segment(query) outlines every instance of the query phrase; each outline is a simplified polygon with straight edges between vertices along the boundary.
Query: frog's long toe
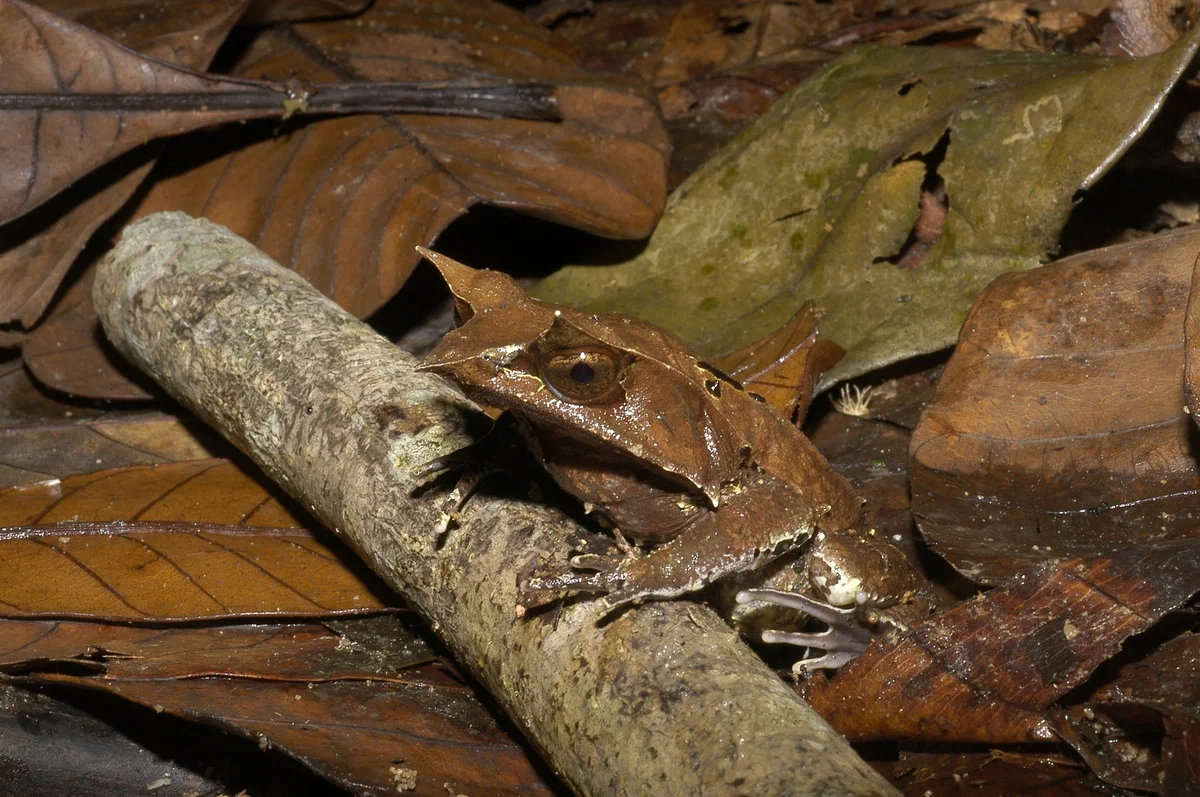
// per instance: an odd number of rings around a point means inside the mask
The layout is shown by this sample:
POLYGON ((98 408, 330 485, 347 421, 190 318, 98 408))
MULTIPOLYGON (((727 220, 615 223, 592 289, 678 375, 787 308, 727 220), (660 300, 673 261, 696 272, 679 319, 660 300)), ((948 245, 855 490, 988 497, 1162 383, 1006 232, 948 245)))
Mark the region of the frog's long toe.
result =
POLYGON ((761 633, 762 641, 769 644, 781 643, 821 650, 825 653, 817 657, 806 656, 793 666, 793 672, 840 668, 854 659, 869 645, 875 635, 860 623, 856 609, 842 609, 798 593, 767 589, 756 589, 739 591, 735 602, 742 604, 758 601, 764 601, 799 611, 828 625, 828 630, 812 633, 766 630, 761 633))

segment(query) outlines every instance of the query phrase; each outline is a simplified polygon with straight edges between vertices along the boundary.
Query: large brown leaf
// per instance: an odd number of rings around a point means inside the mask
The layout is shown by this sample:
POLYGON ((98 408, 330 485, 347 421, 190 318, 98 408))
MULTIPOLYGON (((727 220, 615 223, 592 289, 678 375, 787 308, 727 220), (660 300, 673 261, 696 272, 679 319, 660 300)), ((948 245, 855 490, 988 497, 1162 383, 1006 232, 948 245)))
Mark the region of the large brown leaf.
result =
MULTIPOLYGON (((15 221, 0 226, 0 320, 16 319, 29 328, 46 308, 60 280, 98 226, 125 203, 153 166, 156 147, 149 147, 117 160, 113 165, 65 189, 63 193, 15 221)), ((89 4, 61 1, 40 4, 61 15, 111 37, 119 37, 121 45, 158 60, 195 70, 206 66, 245 6, 245 0, 177 0, 168 5, 152 5, 139 0, 112 0, 89 4)), ((86 31, 65 36, 72 48, 94 44, 101 52, 115 46, 86 31)), ((25 6, 5 4, 5 13, 28 9, 34 19, 45 21, 47 15, 25 6)), ((48 45, 28 51, 25 58, 54 56, 48 45)), ((54 164, 56 168, 66 168, 72 158, 54 164)), ((12 76, 2 82, 8 86, 12 76)))
POLYGON ((0 123, 7 139, 0 157, 0 220, 5 223, 35 208, 93 169, 148 141, 230 121, 269 117, 288 117, 297 112, 335 114, 375 111, 425 112, 557 120, 556 102, 548 86, 486 84, 477 80, 416 86, 413 81, 351 86, 326 81, 310 88, 299 83, 246 81, 198 73, 130 51, 112 39, 19 0, 0 0, 0 20, 8 37, 0 41, 6 68, 0 86, 0 123))
POLYGON ((903 738, 947 742, 1009 743, 1053 740, 1047 708, 1118 651, 1126 638, 1145 630, 1165 614, 1181 606, 1200 589, 1200 539, 1134 546, 1113 557, 1045 562, 1018 576, 1012 583, 943 612, 903 635, 877 641, 829 682, 819 677, 806 683, 806 699, 841 732, 857 740, 903 738))
POLYGON ((394 794, 402 784, 422 795, 470 794, 486 795, 550 793, 527 752, 502 729, 472 688, 442 666, 416 667, 438 658, 404 618, 385 616, 314 624, 213 626, 167 629, 50 621, 10 621, 0 624, 0 666, 25 673, 24 682, 68 684, 100 689, 173 713, 221 727, 280 748, 346 788, 361 794, 394 794), (66 664, 89 673, 74 678, 57 675, 66 664))
MULTIPOLYGON (((572 48, 505 6, 460 0, 384 0, 354 19, 292 25, 263 32, 237 64, 238 76, 260 78, 294 75, 314 82, 351 80, 514 81, 553 83, 562 123, 405 115, 338 118, 308 124, 283 137, 266 127, 177 141, 159 179, 135 211, 137 217, 161 210, 180 210, 224 224, 298 272, 353 313, 367 315, 396 293, 419 260, 413 245, 430 243, 445 226, 480 201, 518 209, 610 237, 642 237, 652 229, 664 202, 668 142, 653 101, 638 82, 618 77, 605 82, 578 68, 572 48)), ((121 377, 101 380, 44 368, 30 361, 39 379, 58 389, 107 399, 146 395, 121 377)), ((33 333, 31 345, 38 354, 95 345, 84 330, 96 326, 90 318, 59 324, 56 307, 49 321, 33 333)), ((102 356, 76 351, 76 357, 103 364, 102 356)), ((73 316, 76 308, 63 303, 61 313, 73 316)))
POLYGON ((929 544, 969 578, 993 584, 1041 560, 1056 557, 1106 554, 1136 542, 1200 536, 1195 497, 1200 489, 1200 473, 1184 396, 1183 359, 1184 312, 1200 242, 1200 228, 1193 227, 1141 241, 1081 254, 1026 273, 1007 275, 995 281, 977 301, 962 329, 958 347, 939 382, 936 398, 913 434, 911 446, 913 511, 929 544))
POLYGON ((165 621, 238 616, 319 616, 386 609, 378 595, 389 594, 365 569, 348 567, 348 555, 301 527, 303 523, 241 468, 226 460, 201 461, 104 471, 0 492, 0 567, 0 616, 49 616, 165 621))
POLYGON ((226 225, 302 275, 356 315, 366 315, 391 297, 420 259, 412 246, 429 242, 451 220, 479 201, 518 208, 603 235, 641 238, 651 230, 665 199, 665 160, 669 145, 652 101, 633 82, 616 80, 612 88, 577 67, 571 48, 504 5, 457 0, 383 0, 355 19, 303 24, 267 32, 253 43, 236 67, 238 77, 262 78, 292 74, 307 80, 517 80, 555 83, 562 123, 402 115, 332 119, 210 159, 178 177, 157 182, 135 214, 140 217, 161 210, 182 210, 226 225))

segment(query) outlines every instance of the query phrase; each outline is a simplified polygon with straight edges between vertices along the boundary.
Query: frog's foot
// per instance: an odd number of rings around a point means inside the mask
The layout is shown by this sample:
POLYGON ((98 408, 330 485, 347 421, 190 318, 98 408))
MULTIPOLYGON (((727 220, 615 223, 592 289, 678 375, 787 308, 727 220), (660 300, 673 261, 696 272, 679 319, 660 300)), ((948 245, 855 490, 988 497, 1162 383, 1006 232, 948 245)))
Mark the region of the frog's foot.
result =
MULTIPOLYGON (((781 643, 822 650, 825 654, 818 656, 806 656, 792 666, 795 674, 818 669, 838 669, 858 657, 877 635, 861 623, 860 608, 842 609, 799 593, 765 589, 752 589, 739 592, 736 597, 737 604, 763 601, 802 612, 828 625, 827 631, 808 633, 766 630, 761 633, 762 642, 770 644, 781 643)), ((865 594, 859 594, 860 602, 866 598, 865 594)))
POLYGON ((552 602, 569 593, 607 593, 619 587, 622 579, 617 573, 622 562, 627 561, 627 557, 585 552, 572 556, 568 568, 544 568, 520 582, 518 600, 521 607, 530 608, 552 602))
POLYGON ((438 529, 439 539, 460 519, 461 510, 481 484, 493 475, 510 470, 515 456, 525 456, 525 448, 521 445, 512 418, 503 414, 489 432, 476 442, 450 453, 413 467, 409 473, 422 484, 440 474, 453 471, 459 471, 459 477, 450 492, 442 502, 438 529))
POLYGON ((523 585, 524 589, 532 592, 547 591, 563 591, 605 593, 620 585, 622 579, 618 572, 623 558, 592 554, 581 554, 571 557, 571 569, 549 572, 528 578, 523 585))

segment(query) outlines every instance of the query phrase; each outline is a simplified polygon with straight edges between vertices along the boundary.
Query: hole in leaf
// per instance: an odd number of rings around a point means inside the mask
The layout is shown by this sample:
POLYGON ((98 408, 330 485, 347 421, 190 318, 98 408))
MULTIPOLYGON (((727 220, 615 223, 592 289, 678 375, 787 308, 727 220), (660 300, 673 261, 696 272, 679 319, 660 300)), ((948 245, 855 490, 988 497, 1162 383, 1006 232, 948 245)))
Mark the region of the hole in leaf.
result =
POLYGON ((917 268, 941 236, 943 226, 950 207, 950 200, 945 188, 945 183, 938 171, 946 156, 950 141, 950 132, 948 128, 929 152, 915 158, 926 164, 926 175, 921 185, 919 199, 919 214, 907 239, 898 252, 893 256, 875 259, 874 263, 887 262, 903 269, 917 268))

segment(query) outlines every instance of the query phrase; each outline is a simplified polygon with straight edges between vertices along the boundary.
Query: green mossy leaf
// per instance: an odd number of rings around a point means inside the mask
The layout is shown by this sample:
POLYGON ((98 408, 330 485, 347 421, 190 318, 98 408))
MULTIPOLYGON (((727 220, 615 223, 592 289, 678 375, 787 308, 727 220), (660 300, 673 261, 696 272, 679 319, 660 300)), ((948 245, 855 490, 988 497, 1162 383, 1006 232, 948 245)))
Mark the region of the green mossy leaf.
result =
POLYGON ((998 274, 1044 263, 1080 191, 1092 186, 1145 129, 1196 52, 1200 33, 1192 33, 1160 55, 1137 60, 930 48, 863 48, 846 53, 782 99, 754 125, 717 153, 675 192, 647 248, 635 259, 612 267, 570 266, 539 283, 534 296, 592 310, 627 312, 666 326, 708 356, 729 352, 783 325, 804 301, 814 298, 825 310, 821 333, 848 349, 847 357, 824 378, 825 385, 907 357, 951 346, 973 298, 998 274), (916 269, 894 266, 918 216, 918 199, 940 141, 945 147, 944 159, 931 165, 944 181, 950 208, 940 239, 916 269))

